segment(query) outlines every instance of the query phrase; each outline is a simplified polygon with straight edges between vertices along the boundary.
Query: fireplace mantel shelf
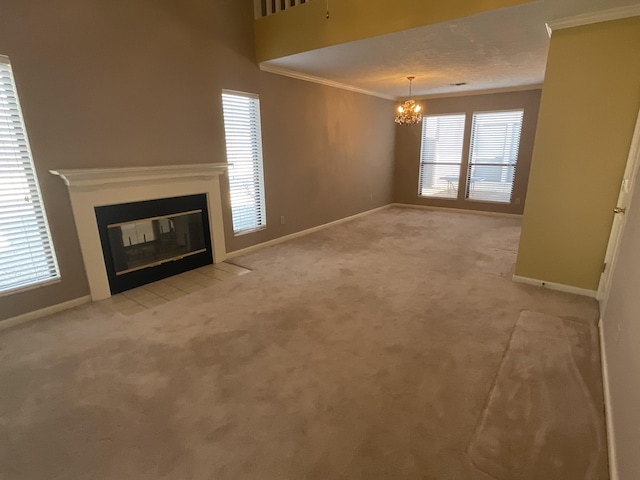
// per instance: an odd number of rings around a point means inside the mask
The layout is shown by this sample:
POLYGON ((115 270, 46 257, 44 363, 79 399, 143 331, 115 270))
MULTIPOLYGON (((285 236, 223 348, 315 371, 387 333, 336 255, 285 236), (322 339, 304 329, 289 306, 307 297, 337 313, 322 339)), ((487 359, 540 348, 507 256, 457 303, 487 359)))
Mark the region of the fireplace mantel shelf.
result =
POLYGON ((224 172, 229 166, 225 163, 207 163, 205 164, 171 165, 163 166, 139 167, 100 168, 96 169, 69 169, 51 170, 50 173, 61 177, 69 188, 75 188, 90 189, 128 184, 142 184, 152 182, 183 181, 190 179, 204 179, 216 177, 224 172))

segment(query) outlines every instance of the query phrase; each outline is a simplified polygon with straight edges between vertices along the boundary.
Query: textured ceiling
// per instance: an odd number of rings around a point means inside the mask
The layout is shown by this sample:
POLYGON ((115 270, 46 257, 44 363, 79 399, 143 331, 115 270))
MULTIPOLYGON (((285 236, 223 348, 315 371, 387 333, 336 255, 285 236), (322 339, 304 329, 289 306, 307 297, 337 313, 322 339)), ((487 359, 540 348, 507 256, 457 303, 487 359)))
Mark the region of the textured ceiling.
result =
POLYGON ((406 97, 408 93, 407 75, 414 75, 413 92, 416 97, 498 89, 514 89, 543 84, 549 38, 545 23, 551 20, 620 6, 637 5, 638 0, 539 0, 522 5, 410 30, 320 49, 270 61, 262 64, 268 68, 282 69, 329 80, 392 98, 406 97), (451 86, 459 82, 466 82, 464 86, 451 86))

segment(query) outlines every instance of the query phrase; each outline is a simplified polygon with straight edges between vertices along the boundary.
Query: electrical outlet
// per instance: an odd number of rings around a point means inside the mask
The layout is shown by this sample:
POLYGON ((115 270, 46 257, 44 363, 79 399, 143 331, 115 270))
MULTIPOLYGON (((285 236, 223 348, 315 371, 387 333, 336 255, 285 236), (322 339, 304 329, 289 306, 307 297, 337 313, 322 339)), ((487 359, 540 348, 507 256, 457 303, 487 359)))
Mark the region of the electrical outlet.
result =
POLYGON ((372 202, 373 198, 373 194, 370 194, 370 199, 372 202))
POLYGON ((280 219, 280 224, 283 225, 285 224, 285 216, 281 216, 280 219))

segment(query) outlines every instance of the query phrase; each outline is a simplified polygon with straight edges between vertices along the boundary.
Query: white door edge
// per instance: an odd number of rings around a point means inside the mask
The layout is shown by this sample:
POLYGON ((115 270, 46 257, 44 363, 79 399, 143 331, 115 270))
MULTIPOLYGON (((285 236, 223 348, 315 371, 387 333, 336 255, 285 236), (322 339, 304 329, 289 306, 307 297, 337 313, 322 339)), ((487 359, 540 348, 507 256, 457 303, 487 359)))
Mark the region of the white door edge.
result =
POLYGON ((605 262, 598 289, 597 298, 600 303, 601 317, 604 317, 606 306, 610 291, 612 275, 615 270, 620 245, 626 223, 626 218, 628 214, 628 209, 634 192, 636 180, 640 163, 640 112, 639 110, 631 145, 616 207, 627 209, 625 213, 612 213, 614 217, 612 228, 605 256, 605 262))

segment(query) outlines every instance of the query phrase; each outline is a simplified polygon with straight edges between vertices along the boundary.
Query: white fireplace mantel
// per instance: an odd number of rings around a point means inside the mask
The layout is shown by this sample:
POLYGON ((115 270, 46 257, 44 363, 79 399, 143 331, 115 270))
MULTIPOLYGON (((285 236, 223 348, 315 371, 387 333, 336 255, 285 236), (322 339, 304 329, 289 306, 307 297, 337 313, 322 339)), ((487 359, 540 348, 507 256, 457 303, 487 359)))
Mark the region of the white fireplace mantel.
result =
POLYGON ((225 171, 228 165, 224 163, 211 163, 207 164, 174 165, 147 167, 128 167, 112 168, 51 170, 50 173, 60 176, 68 187, 75 189, 97 189, 112 186, 136 184, 144 184, 169 181, 184 180, 213 179, 225 171))
POLYGON ((209 163, 207 164, 173 165, 168 166, 51 170, 50 173, 61 177, 68 188, 77 231, 92 298, 94 301, 105 299, 111 296, 94 207, 197 194, 207 193, 211 239, 213 250, 214 262, 222 262, 226 256, 219 177, 227 168, 227 163, 209 163))

